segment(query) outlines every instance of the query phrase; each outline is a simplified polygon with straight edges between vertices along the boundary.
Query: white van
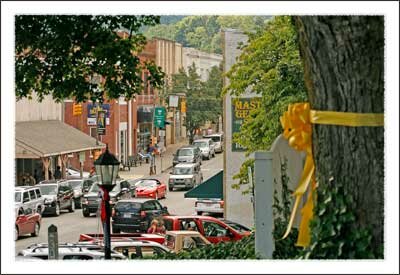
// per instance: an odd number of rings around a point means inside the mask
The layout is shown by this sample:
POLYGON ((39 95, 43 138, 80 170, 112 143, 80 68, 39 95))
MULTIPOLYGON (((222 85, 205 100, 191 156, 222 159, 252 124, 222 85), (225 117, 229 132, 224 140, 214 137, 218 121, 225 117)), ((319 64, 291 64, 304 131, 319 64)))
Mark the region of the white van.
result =
POLYGON ((218 134, 213 134, 204 136, 204 138, 207 138, 212 139, 215 145, 215 152, 221 153, 223 151, 224 143, 224 138, 222 133, 216 133, 218 134))

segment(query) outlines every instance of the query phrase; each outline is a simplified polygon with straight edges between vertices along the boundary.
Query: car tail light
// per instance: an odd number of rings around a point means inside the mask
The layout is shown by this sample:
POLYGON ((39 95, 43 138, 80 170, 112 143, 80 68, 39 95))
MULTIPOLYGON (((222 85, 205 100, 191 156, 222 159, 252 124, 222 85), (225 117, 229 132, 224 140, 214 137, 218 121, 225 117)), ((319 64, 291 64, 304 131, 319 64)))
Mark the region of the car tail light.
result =
POLYGON ((220 201, 220 205, 222 209, 224 206, 224 201, 220 201))
POLYGON ((144 211, 142 211, 141 210, 140 215, 142 218, 146 217, 146 212, 144 211))

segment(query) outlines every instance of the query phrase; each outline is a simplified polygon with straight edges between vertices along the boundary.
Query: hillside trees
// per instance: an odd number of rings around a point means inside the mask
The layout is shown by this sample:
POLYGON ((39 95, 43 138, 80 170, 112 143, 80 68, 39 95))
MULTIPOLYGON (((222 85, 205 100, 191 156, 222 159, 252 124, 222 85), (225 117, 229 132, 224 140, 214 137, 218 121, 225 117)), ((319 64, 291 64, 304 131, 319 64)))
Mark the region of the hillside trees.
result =
POLYGON ((51 94, 56 101, 60 101, 65 98, 75 98, 76 101, 97 100, 101 101, 105 98, 117 98, 123 95, 128 99, 141 92, 143 83, 141 77, 142 69, 150 72, 149 82, 157 88, 163 85, 163 72, 153 63, 149 62, 141 64, 138 55, 146 43, 146 38, 138 31, 141 27, 147 25, 154 26, 160 22, 160 18, 156 16, 118 16, 62 15, 17 15, 15 22, 15 44, 16 94, 17 98, 30 97, 34 91, 41 101, 45 95, 51 94), (117 32, 122 29, 128 30, 128 37, 122 38, 117 32))
MULTIPOLYGON (((252 32, 262 27, 265 21, 270 18, 267 16, 186 16, 177 22, 169 24, 150 27, 146 29, 145 34, 148 37, 159 37, 174 40, 182 44, 183 46, 196 48, 206 52, 222 54, 220 30, 223 28, 235 28, 247 32, 252 32)), ((162 19, 165 17, 170 17, 168 16, 163 16, 162 19)))

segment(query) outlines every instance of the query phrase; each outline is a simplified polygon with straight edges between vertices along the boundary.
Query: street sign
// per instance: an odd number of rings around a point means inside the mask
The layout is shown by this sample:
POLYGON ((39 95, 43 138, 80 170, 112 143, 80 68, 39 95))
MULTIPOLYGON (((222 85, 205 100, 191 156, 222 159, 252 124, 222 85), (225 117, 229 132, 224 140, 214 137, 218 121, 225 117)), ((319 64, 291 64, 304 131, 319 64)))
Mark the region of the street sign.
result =
POLYGON ((166 111, 164 107, 162 107, 158 106, 160 107, 155 107, 154 114, 154 123, 155 127, 162 128, 164 128, 165 124, 165 119, 166 111))
POLYGON ((53 224, 48 227, 48 259, 58 259, 58 236, 57 227, 53 224))
POLYGON ((187 102, 183 101, 181 103, 181 113, 186 113, 186 103, 187 102))

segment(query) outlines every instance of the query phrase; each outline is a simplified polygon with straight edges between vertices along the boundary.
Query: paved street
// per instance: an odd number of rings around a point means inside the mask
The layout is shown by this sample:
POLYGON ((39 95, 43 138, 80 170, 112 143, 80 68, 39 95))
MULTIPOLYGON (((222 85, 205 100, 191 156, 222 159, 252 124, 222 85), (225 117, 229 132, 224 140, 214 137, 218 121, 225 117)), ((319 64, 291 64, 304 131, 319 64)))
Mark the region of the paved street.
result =
MULTIPOLYGON (((47 229, 49 225, 53 224, 58 227, 59 237, 59 242, 74 242, 78 241, 79 235, 81 233, 99 232, 100 229, 101 231, 100 218, 92 215, 90 218, 84 218, 80 209, 78 209, 73 213, 69 213, 68 211, 64 211, 59 217, 43 217, 41 230, 38 237, 21 237, 16 243, 16 248, 15 253, 23 249, 33 243, 47 242, 47 229)), ((194 209, 194 203, 195 199, 185 199, 184 194, 186 191, 177 190, 172 192, 167 192, 167 198, 160 200, 161 204, 168 207, 170 214, 185 215, 195 214, 194 209)), ((223 164, 223 154, 216 154, 216 157, 210 160, 204 160, 202 164, 202 169, 204 181, 221 169, 223 164)), ((170 169, 160 174, 155 177, 167 183, 170 169)), ((147 165, 143 165, 142 169, 146 169, 147 165)))

